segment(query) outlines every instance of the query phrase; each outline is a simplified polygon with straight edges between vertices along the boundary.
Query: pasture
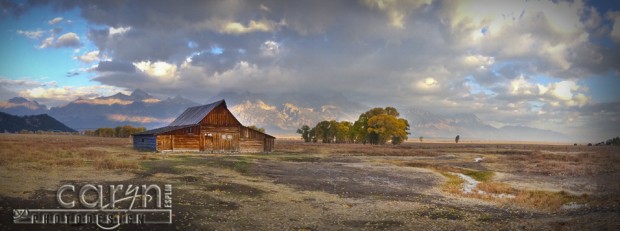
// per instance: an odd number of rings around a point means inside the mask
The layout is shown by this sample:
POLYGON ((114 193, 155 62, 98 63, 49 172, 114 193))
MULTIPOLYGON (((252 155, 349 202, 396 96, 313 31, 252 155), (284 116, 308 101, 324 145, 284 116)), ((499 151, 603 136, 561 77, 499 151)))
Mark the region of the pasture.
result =
MULTIPOLYGON (((134 151, 128 138, 105 138, 70 135, 34 135, 0 134, 0 230, 42 229, 95 229, 95 226, 39 225, 12 225, 12 210, 18 208, 59 208, 55 197, 57 188, 67 182, 78 184, 135 184, 164 183, 173 185, 173 227, 182 230, 481 230, 513 229, 542 230, 620 230, 620 148, 544 144, 463 142, 459 144, 427 141, 406 143, 402 145, 321 144, 282 140, 276 140, 274 153, 248 154, 154 153, 134 151)), ((170 225, 126 226, 120 229, 169 230, 170 225)))

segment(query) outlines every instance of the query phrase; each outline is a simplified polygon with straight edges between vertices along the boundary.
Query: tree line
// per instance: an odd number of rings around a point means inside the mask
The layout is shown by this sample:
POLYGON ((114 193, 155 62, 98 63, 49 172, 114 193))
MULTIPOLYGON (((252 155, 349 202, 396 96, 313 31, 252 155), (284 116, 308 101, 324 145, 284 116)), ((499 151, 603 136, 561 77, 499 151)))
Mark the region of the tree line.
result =
MULTIPOLYGON (((620 146, 620 137, 614 137, 616 138, 612 138, 605 141, 600 142, 594 145, 599 146, 605 146, 603 145, 612 146, 610 145, 616 146, 620 146)), ((588 146, 592 146, 592 143, 589 143, 588 146)))
POLYGON ((409 133, 409 124, 407 120, 403 118, 399 118, 400 114, 394 107, 388 107, 382 108, 376 107, 360 115, 356 122, 329 120, 318 122, 313 128, 307 125, 303 125, 297 132, 305 142, 340 143, 384 144, 389 141, 393 144, 400 144, 406 140, 409 133))
POLYGON ((102 127, 104 128, 99 128, 95 130, 86 130, 84 131, 84 135, 103 137, 116 137, 125 138, 129 137, 133 134, 145 131, 147 129, 144 127, 135 127, 128 125, 124 125, 126 126, 118 126, 114 128, 102 127))

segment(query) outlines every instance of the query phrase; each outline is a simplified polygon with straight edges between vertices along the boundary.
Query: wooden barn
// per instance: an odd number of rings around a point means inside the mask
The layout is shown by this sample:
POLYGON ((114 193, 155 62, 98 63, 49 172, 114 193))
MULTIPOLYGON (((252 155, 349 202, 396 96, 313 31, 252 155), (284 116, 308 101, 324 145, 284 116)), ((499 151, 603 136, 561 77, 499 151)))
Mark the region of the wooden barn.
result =
POLYGON ((188 108, 168 126, 138 133, 133 135, 133 145, 135 149, 154 151, 188 151, 211 152, 272 152, 274 145, 275 137, 244 126, 240 123, 228 109, 224 100, 221 100, 210 104, 188 108))

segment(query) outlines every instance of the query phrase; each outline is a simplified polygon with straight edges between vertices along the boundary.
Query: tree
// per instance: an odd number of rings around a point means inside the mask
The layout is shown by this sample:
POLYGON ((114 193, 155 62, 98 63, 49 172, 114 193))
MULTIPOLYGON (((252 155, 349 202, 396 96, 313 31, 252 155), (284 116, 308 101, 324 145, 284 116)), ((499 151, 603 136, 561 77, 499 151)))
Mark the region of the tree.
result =
POLYGON ((352 126, 353 126, 351 122, 347 121, 340 121, 342 122, 338 122, 335 124, 336 128, 336 133, 335 137, 337 143, 347 143, 351 141, 350 136, 350 131, 352 126))
POLYGON ((117 137, 126 138, 136 133, 142 132, 146 130, 146 128, 142 127, 135 127, 127 125, 123 126, 118 126, 114 128, 99 128, 93 131, 94 130, 85 130, 84 133, 86 135, 96 136, 103 137, 117 137))
POLYGON ((248 125, 248 128, 258 131, 262 133, 265 133, 265 129, 264 128, 260 128, 254 125, 250 125, 249 127, 248 125))
POLYGON ((455 139, 455 142, 458 143, 460 139, 460 137, 458 134, 455 139))
POLYGON ((317 129, 313 128, 311 130, 310 128, 309 134, 309 138, 312 142, 316 143, 317 141, 316 130, 317 129))
POLYGON ((389 140, 391 140, 393 144, 399 144, 407 139, 407 134, 408 124, 405 119, 400 119, 392 115, 386 114, 382 114, 371 117, 368 121, 368 130, 371 135, 370 140, 372 144, 385 144, 389 140))
POLYGON ((423 136, 420 136, 419 139, 420 142, 423 142, 423 136))
POLYGON ((392 144, 396 145, 400 144, 404 141, 408 139, 408 136, 410 133, 406 131, 410 130, 410 126, 407 120, 403 118, 399 118, 399 129, 397 133, 392 135, 392 144))
POLYGON ((95 130, 95 135, 101 137, 115 137, 115 129, 111 128, 99 128, 95 130))
POLYGON ((366 144, 368 141, 368 132, 367 130, 368 126, 367 122, 368 118, 363 114, 362 114, 357 121, 355 121, 351 130, 352 130, 353 139, 355 143, 359 143, 366 144))
POLYGON ((310 142, 312 140, 310 134, 311 128, 307 125, 303 125, 302 128, 298 129, 297 128, 297 133, 300 134, 301 134, 302 138, 304 141, 305 142, 310 142))
POLYGON ((322 121, 318 123, 317 124, 314 129, 315 129, 316 138, 322 140, 323 143, 331 143, 334 141, 336 133, 336 126, 334 126, 338 123, 334 120, 330 121, 322 121))

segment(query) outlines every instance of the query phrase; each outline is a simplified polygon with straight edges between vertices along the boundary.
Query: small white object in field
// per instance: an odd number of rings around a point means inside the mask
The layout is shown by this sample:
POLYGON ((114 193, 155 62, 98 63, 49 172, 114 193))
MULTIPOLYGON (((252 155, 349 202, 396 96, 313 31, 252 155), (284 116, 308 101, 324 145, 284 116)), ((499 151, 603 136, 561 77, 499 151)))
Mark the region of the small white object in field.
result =
POLYGON ((473 192, 476 187, 476 186, 480 183, 471 177, 460 173, 456 173, 454 174, 460 177, 460 178, 464 180, 464 182, 462 185, 462 192, 466 194, 471 193, 473 192))
POLYGON ((484 159, 484 157, 478 157, 473 160, 478 163, 478 162, 482 162, 484 159))

